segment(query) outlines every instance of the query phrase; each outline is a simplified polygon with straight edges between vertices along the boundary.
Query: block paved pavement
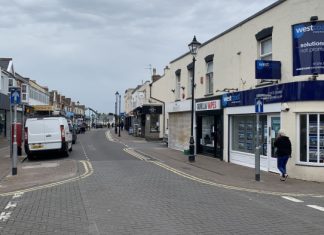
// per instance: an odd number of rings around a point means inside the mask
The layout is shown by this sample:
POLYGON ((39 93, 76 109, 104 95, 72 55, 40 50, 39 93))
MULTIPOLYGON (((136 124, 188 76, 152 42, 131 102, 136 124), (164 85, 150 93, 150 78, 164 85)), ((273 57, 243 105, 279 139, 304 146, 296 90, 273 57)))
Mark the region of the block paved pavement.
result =
POLYGON ((115 139, 133 148, 140 153, 157 159, 172 167, 194 176, 217 183, 241 188, 269 192, 269 193, 274 192, 290 194, 301 194, 324 195, 324 183, 307 181, 290 178, 285 182, 280 181, 280 177, 278 174, 269 172, 261 171, 261 181, 259 182, 255 181, 255 169, 230 163, 211 157, 197 154, 195 163, 190 163, 187 156, 180 151, 172 149, 166 147, 166 145, 158 141, 154 142, 149 142, 142 138, 130 135, 125 131, 121 131, 121 137, 115 134, 114 130, 110 129, 111 136, 115 139))

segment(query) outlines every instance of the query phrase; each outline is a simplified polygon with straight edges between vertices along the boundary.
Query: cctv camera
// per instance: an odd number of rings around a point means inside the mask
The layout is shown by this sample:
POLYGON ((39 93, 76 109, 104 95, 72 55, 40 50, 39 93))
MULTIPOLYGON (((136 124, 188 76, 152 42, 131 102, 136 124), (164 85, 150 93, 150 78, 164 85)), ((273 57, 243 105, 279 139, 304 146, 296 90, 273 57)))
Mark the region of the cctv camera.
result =
POLYGON ((287 111, 289 111, 289 107, 287 103, 282 103, 281 107, 281 111, 289 112, 287 111))

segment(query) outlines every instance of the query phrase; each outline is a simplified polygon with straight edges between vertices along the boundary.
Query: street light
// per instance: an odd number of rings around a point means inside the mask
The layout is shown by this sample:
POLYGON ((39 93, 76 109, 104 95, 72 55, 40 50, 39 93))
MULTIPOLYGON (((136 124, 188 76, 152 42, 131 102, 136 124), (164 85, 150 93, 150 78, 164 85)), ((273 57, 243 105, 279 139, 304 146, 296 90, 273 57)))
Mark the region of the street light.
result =
POLYGON ((119 120, 118 118, 119 122, 118 120, 119 126, 119 132, 118 136, 120 137, 121 122, 121 95, 119 95, 119 120))
POLYGON ((193 58, 192 61, 193 66, 192 69, 192 78, 191 87, 192 91, 191 113, 191 134, 189 142, 189 156, 188 158, 189 162, 194 162, 195 160, 195 144, 193 135, 194 121, 194 110, 195 112, 194 105, 194 98, 195 78, 195 60, 196 62, 195 56, 197 55, 198 49, 201 44, 197 41, 195 35, 192 41, 188 46, 191 54, 193 58))
POLYGON ((115 107, 115 134, 117 134, 117 107, 118 101, 119 93, 120 92, 116 91, 115 96, 116 96, 115 107))

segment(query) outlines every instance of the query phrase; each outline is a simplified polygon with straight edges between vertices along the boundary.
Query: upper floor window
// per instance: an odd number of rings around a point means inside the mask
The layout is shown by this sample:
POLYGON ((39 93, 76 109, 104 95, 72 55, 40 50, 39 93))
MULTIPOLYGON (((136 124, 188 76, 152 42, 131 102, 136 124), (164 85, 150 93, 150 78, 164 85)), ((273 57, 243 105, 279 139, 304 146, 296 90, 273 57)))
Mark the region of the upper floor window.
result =
POLYGON ((270 37, 271 38, 267 38, 261 41, 260 42, 260 59, 263 60, 272 60, 272 38, 270 37))
POLYGON ((206 82, 206 94, 213 94, 213 61, 211 61, 207 63, 206 82))
POLYGON ((188 80, 187 89, 188 87, 187 92, 187 96, 190 97, 192 96, 192 84, 193 74, 193 70, 188 70, 188 80))
POLYGON ((1 78, 0 89, 4 88, 4 83, 5 81, 3 76, 1 76, 1 78))
POLYGON ((13 87, 13 79, 11 78, 10 77, 8 85, 9 87, 13 87))
POLYGON ((180 74, 179 74, 177 75, 176 76, 176 88, 175 90, 176 100, 180 100, 180 95, 181 81, 180 74))

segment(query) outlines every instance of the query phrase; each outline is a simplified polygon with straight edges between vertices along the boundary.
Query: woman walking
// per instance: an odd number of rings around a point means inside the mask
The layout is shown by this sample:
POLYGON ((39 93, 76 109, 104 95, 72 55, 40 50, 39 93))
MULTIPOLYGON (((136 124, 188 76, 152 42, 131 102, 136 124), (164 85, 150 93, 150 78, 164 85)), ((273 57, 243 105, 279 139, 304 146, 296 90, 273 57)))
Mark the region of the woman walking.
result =
POLYGON ((278 135, 276 139, 275 138, 274 147, 278 148, 277 149, 276 152, 277 162, 277 166, 280 172, 281 172, 281 176, 280 180, 283 181, 284 181, 287 179, 288 175, 286 169, 286 165, 288 161, 288 160, 291 156, 292 149, 291 148, 291 143, 289 139, 289 137, 287 137, 284 130, 282 129, 280 129, 278 133, 278 135))

